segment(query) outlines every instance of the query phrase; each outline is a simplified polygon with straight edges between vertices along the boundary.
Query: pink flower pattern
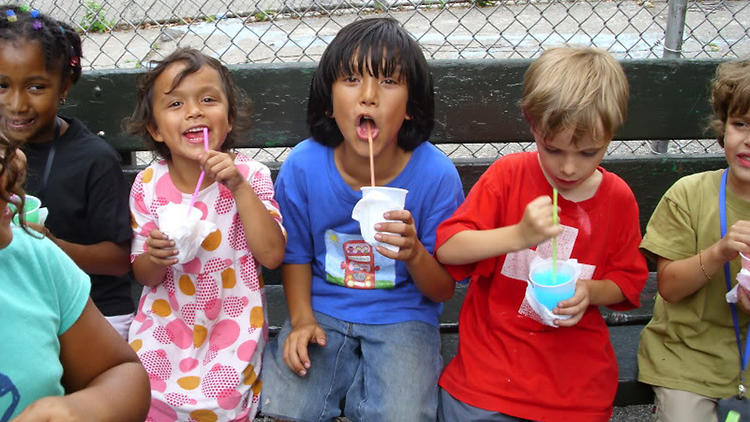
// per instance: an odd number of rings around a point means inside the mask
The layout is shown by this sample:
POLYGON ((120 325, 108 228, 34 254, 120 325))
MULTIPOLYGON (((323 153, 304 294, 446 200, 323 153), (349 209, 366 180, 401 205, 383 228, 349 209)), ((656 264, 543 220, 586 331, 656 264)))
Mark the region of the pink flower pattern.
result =
MULTIPOLYGON (((261 368, 261 352, 266 340, 265 295, 258 282, 260 267, 248 247, 232 193, 222 185, 215 183, 200 192, 196 204, 200 204, 204 219, 215 222, 220 235, 207 238, 195 259, 189 263, 170 267, 161 285, 144 289, 135 320, 131 327, 129 340, 145 366, 152 384, 152 405, 146 421, 192 420, 191 412, 211 412, 219 420, 251 420, 257 412, 261 383, 245 384, 245 372, 259 373, 261 368), (263 308, 263 320, 259 322, 258 313, 251 315, 253 308, 263 308), (205 245, 209 240, 217 243, 205 245), (239 278, 227 281, 227 277, 239 278)), ((166 162, 162 161, 152 165, 138 175, 131 191, 130 201, 134 224, 131 260, 145 252, 145 241, 150 230, 158 227, 157 209, 169 203, 189 204, 191 193, 180 192, 170 179, 166 162)), ((235 163, 280 226, 281 220, 278 206, 273 197, 273 185, 268 168, 246 156, 238 153, 235 163)))

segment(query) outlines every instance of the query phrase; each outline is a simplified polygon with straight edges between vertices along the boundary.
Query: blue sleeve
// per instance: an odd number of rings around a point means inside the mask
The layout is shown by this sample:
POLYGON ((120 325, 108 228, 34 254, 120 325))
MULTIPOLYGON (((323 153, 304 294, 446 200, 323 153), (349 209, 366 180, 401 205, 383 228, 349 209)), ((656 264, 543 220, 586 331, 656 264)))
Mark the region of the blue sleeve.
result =
POLYGON ((288 158, 284 161, 278 174, 275 186, 276 197, 281 213, 284 217, 283 222, 288 238, 285 253, 284 263, 291 264, 301 264, 313 262, 314 254, 310 218, 308 208, 309 204, 306 187, 304 170, 298 163, 300 157, 292 151, 288 158))
POLYGON ((462 184, 456 168, 451 162, 449 168, 444 171, 436 186, 433 197, 425 202, 431 205, 427 210, 423 225, 420 229, 420 240, 429 253, 434 253, 436 237, 436 229, 442 222, 451 216, 464 200, 464 196, 462 184))

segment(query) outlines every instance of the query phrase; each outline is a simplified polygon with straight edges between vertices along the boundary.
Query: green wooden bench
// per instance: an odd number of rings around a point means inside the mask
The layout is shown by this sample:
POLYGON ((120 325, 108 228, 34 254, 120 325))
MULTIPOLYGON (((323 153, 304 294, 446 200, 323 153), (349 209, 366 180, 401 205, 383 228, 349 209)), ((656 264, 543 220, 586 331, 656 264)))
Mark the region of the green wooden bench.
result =
MULTIPOLYGON (((529 64, 529 60, 431 61, 435 81, 436 123, 431 142, 438 144, 531 142, 531 137, 518 107, 523 73, 529 64)), ((629 115, 625 125, 616 135, 616 140, 670 140, 711 138, 705 130, 708 113, 708 87, 718 62, 703 60, 637 60, 623 62, 631 87, 629 115)), ((254 102, 254 126, 248 139, 239 147, 290 147, 308 135, 305 125, 306 102, 310 77, 315 67, 314 63, 244 65, 231 68, 236 82, 245 89, 254 102)), ((132 152, 143 148, 141 142, 122 133, 120 121, 133 110, 136 70, 86 72, 73 91, 62 113, 81 118, 94 132, 99 132, 123 155, 123 169, 131 181, 139 169, 132 162, 132 152)), ((629 183, 639 203, 643 228, 660 197, 673 182, 684 175, 725 166, 723 155, 678 155, 609 155, 602 165, 619 175, 629 183)), ((640 330, 650 318, 656 290, 654 273, 642 295, 643 307, 629 312, 615 312, 603 309, 619 364, 619 388, 615 402, 618 406, 650 403, 653 398, 650 388, 637 382, 636 353, 640 330)), ((458 338, 458 314, 466 289, 459 286, 454 297, 446 303, 441 322, 443 353, 446 362, 455 354, 458 338)), ((287 313, 278 271, 267 271, 265 277, 267 284, 269 322, 272 334, 277 333, 287 313)), ((467 192, 496 157, 483 159, 459 158, 454 160, 467 192)), ((275 175, 279 163, 269 163, 275 175)))

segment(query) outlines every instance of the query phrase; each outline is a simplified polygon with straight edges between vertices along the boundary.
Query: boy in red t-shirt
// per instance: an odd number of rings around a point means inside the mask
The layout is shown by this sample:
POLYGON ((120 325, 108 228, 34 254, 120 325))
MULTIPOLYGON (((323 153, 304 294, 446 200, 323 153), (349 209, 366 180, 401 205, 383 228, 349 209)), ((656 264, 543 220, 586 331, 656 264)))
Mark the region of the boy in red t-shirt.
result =
POLYGON ((439 416, 442 421, 498 420, 608 421, 617 387, 617 366, 606 325, 597 307, 604 304, 618 310, 639 307, 639 295, 648 275, 646 263, 638 248, 641 239, 637 204, 631 191, 623 180, 599 166, 614 132, 625 120, 628 97, 628 84, 621 66, 611 55, 599 49, 562 47, 547 50, 526 70, 521 107, 536 142, 537 151, 508 155, 496 161, 474 186, 462 206, 437 229, 436 255, 456 280, 472 278, 459 317, 459 352, 442 373, 439 416), (577 259, 581 269, 573 298, 559 302, 552 312, 562 317, 545 326, 524 300, 530 261, 536 256, 548 259, 554 249, 559 260, 577 259), (559 224, 553 223, 553 187, 559 191, 559 224), (557 237, 556 248, 551 247, 553 237, 557 237))

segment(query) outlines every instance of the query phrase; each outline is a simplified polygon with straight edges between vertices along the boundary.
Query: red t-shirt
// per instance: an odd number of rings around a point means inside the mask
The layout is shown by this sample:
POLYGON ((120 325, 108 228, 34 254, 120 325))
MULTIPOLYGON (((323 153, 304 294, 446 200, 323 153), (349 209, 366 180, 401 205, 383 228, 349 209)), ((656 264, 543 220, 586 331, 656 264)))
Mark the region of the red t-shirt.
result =
MULTIPOLYGON (((472 278, 460 312, 458 353, 447 366, 440 379, 440 385, 455 398, 473 406, 522 418, 545 421, 608 421, 617 387, 617 365, 605 323, 597 307, 590 307, 576 326, 557 328, 546 326, 518 313, 526 288, 524 264, 550 245, 542 243, 534 250, 519 251, 467 265, 446 267, 456 280, 472 278)), ((648 275, 646 263, 638 248, 641 240, 637 204, 631 190, 622 179, 600 167, 603 176, 595 196, 582 202, 571 202, 559 196, 560 222, 566 230, 558 239, 558 257, 574 258, 584 265, 583 278, 614 281, 620 288, 627 300, 611 307, 625 310, 640 306, 639 297, 648 275)), ((485 172, 456 212, 437 229, 436 249, 454 234, 467 229, 484 230, 516 224, 521 220, 527 203, 542 195, 552 196, 552 189, 541 171, 536 151, 507 155, 498 160, 485 172)))

